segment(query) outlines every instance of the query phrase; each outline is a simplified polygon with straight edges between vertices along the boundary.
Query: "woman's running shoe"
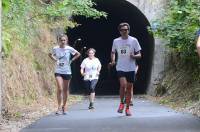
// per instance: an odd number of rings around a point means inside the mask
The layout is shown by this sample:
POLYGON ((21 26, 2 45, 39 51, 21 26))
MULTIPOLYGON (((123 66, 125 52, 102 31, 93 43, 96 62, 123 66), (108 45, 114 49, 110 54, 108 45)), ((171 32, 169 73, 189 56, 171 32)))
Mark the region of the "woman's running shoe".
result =
POLYGON ((54 113, 57 115, 63 114, 62 113, 62 109, 61 108, 57 108, 59 109, 54 113))
POLYGON ((67 111, 65 107, 63 105, 62 110, 62 114, 65 115, 67 114, 67 111))

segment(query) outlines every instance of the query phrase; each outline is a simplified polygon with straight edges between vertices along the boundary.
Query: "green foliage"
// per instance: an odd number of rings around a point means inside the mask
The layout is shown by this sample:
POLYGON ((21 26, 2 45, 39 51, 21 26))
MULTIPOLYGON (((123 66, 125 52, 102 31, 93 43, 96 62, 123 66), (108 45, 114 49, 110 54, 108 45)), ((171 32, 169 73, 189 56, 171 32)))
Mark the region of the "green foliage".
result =
MULTIPOLYGON (((199 59, 196 52, 195 53, 196 46, 195 48, 196 39, 195 41, 196 37, 195 34, 200 27, 200 1, 198 0, 169 0, 169 5, 168 5, 166 13, 163 19, 158 20, 153 23, 156 27, 155 33, 160 36, 168 40, 169 40, 169 42, 168 46, 175 52, 180 54, 180 60, 187 64, 186 65, 194 68, 199 67, 199 59)), ((199 69, 193 74, 199 74, 200 69, 199 69)))
POLYGON ((61 25, 66 26, 66 25, 72 27, 76 26, 76 23, 74 22, 72 22, 71 16, 82 15, 82 16, 91 17, 95 19, 98 18, 102 17, 106 17, 106 13, 104 12, 98 11, 94 8, 92 7, 96 4, 91 0, 60 0, 62 1, 54 2, 51 5, 47 6, 45 10, 44 11, 44 16, 46 16, 48 22, 53 24, 53 26, 61 25))
POLYGON ((163 99, 158 102, 161 104, 168 104, 170 101, 166 99, 163 99))
POLYGON ((106 17, 107 14, 104 12, 100 12, 93 8, 92 7, 96 4, 90 0, 71 0, 75 2, 72 2, 73 12, 72 11, 73 15, 82 15, 87 17, 100 18, 102 16, 106 17))
POLYGON ((35 70, 39 71, 43 70, 43 66, 36 60, 33 61, 33 65, 35 69, 35 70))
POLYGON ((15 112, 13 116, 16 118, 18 118, 22 117, 22 113, 18 111, 16 113, 15 112))
POLYGON ((8 11, 10 6, 8 5, 10 5, 10 1, 6 0, 3 0, 2 3, 3 11, 6 12, 8 11))
POLYGON ((96 4, 89 0, 52 0, 52 3, 48 4, 44 3, 43 0, 3 0, 2 4, 3 10, 3 17, 2 21, 3 27, 3 50, 5 54, 5 55, 9 55, 12 50, 13 47, 17 45, 19 47, 27 47, 27 45, 33 40, 36 35, 36 29, 39 28, 40 24, 46 22, 53 28, 53 26, 66 28, 70 26, 72 27, 76 25, 76 23, 69 19, 72 15, 83 15, 87 17, 98 18, 102 16, 104 17, 106 16, 105 12, 100 12, 92 7, 96 4))
POLYGON ((2 29, 3 33, 2 34, 3 46, 3 50, 5 54, 5 55, 9 55, 12 50, 12 49, 14 46, 15 45, 23 47, 27 45, 29 43, 30 39, 34 32, 33 32, 35 28, 36 24, 36 21, 29 21, 29 13, 34 12, 34 7, 35 6, 31 5, 31 2, 26 0, 8 0, 5 2, 4 0, 3 3, 6 3, 4 7, 3 5, 3 19, 2 23, 3 27, 2 29))
POLYGON ((3 38, 4 42, 3 50, 6 54, 7 55, 10 51, 11 53, 12 47, 12 45, 10 45, 12 37, 8 32, 4 32, 3 38))

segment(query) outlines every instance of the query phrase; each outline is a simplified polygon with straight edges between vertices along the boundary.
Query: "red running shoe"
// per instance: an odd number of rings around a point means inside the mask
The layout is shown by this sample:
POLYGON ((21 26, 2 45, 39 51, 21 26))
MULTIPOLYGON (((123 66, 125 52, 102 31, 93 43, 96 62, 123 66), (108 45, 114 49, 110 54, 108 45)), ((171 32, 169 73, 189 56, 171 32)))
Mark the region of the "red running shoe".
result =
POLYGON ((125 104, 120 103, 120 105, 117 112, 119 113, 123 113, 124 105, 125 104))
POLYGON ((132 115, 129 109, 127 107, 125 111, 126 112, 126 116, 132 116, 132 115))

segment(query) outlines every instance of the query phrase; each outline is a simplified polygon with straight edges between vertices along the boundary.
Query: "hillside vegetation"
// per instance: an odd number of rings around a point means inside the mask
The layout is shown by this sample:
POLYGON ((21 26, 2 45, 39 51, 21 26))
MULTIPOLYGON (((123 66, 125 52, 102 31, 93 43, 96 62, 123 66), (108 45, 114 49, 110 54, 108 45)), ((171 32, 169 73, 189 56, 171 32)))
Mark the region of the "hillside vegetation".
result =
POLYGON ((158 20, 153 23, 155 33, 160 37, 165 38, 169 42, 166 48, 168 48, 169 52, 168 56, 170 61, 166 63, 167 67, 163 78, 160 82, 156 89, 157 95, 162 97, 160 101, 161 103, 168 104, 174 107, 178 107, 185 108, 200 116, 200 62, 196 50, 196 40, 197 38, 196 33, 200 27, 200 0, 169 0, 167 9, 166 13, 162 19, 158 20))
MULTIPOLYGON (((3 80, 3 114, 10 117, 18 117, 22 116, 24 112, 35 111, 33 110, 40 109, 43 105, 49 106, 56 103, 55 98, 55 90, 56 88, 53 74, 54 70, 54 65, 52 61, 48 58, 48 54, 50 50, 56 42, 56 38, 58 34, 66 31, 69 27, 74 28, 72 27, 79 25, 73 20, 72 16, 78 15, 82 15, 87 17, 91 17, 95 19, 106 16, 105 12, 98 11, 92 7, 96 4, 89 0, 4 0, 2 4, 3 6, 3 17, 2 21, 3 29, 2 28, 3 36, 3 80)), ((75 100, 76 97, 71 97, 70 100, 75 100)))

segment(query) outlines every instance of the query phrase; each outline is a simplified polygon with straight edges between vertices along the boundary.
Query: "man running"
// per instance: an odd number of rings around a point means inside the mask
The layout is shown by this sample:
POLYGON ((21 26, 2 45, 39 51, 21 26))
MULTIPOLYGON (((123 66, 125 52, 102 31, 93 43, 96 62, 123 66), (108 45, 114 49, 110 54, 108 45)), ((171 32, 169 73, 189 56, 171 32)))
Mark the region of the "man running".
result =
POLYGON ((126 111, 126 116, 130 116, 132 115, 129 109, 131 97, 131 92, 133 88, 133 85, 136 67, 136 59, 140 59, 141 57, 141 52, 140 54, 141 48, 137 39, 131 36, 129 36, 130 28, 130 27, 128 23, 121 23, 120 25, 119 23, 118 29, 120 33, 121 36, 118 38, 114 39, 112 47, 111 56, 111 61, 110 65, 115 65, 115 53, 117 53, 118 57, 116 66, 117 74, 118 77, 120 82, 120 97, 121 101, 119 106, 118 113, 123 113, 124 107, 124 98, 126 98, 126 108, 125 113, 126 111))

